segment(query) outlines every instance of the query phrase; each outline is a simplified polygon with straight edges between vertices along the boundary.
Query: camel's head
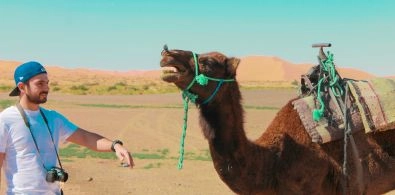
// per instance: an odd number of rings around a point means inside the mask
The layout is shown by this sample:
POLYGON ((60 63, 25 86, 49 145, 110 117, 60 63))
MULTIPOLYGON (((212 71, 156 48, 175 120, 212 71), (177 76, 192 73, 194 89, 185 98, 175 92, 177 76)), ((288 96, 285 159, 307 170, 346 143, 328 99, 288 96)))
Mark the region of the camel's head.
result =
POLYGON ((168 50, 166 45, 161 53, 162 57, 160 64, 163 70, 162 79, 167 82, 173 83, 182 90, 198 95, 197 102, 202 103, 212 96, 213 92, 217 93, 219 89, 218 85, 221 86, 228 82, 235 82, 236 70, 240 60, 234 57, 229 58, 218 52, 213 52, 201 54, 196 54, 190 51, 178 50, 168 50))

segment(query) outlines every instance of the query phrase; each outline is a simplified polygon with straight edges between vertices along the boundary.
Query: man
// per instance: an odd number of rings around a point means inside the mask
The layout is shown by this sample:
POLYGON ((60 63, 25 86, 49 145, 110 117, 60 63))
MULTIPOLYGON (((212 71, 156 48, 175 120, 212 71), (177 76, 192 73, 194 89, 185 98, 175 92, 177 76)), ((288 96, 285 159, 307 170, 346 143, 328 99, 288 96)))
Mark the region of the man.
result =
POLYGON ((122 146, 122 142, 118 140, 112 141, 102 136, 88 131, 78 127, 72 123, 62 115, 56 111, 44 109, 39 105, 46 102, 49 89, 47 73, 44 67, 39 62, 27 62, 17 67, 15 71, 14 76, 16 87, 10 94, 10 96, 19 96, 19 103, 6 109, 0 113, 0 171, 4 164, 4 169, 7 185, 7 194, 61 194, 61 190, 59 186, 59 181, 66 181, 68 176, 64 174, 58 154, 58 144, 65 141, 72 142, 86 147, 92 150, 103 152, 107 152, 114 151, 119 159, 124 162, 132 168, 134 165, 133 159, 127 149, 122 146))

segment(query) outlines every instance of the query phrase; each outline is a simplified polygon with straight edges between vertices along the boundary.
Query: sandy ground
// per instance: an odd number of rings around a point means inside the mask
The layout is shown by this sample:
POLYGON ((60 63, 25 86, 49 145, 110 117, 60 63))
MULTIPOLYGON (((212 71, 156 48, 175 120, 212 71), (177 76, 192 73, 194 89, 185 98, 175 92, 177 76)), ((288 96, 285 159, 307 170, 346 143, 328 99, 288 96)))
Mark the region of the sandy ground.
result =
MULTIPOLYGON (((177 170, 177 162, 183 119, 183 112, 181 94, 175 94, 125 96, 80 96, 51 94, 45 107, 56 110, 62 113, 72 121, 82 128, 93 131, 112 139, 121 139, 126 147, 132 152, 152 151, 168 149, 173 159, 134 159, 136 166, 132 169, 121 167, 119 161, 94 158, 73 158, 63 163, 70 176, 68 181, 63 186, 65 194, 204 194, 233 194, 219 178, 214 169, 211 161, 185 160, 183 170, 177 170), (110 104, 136 106, 141 106, 144 108, 106 108, 81 106, 80 104, 110 104), (160 166, 149 169, 144 168, 151 164, 160 164, 160 166), (162 108, 166 106, 171 108, 162 108)), ((243 104, 250 106, 261 106, 280 107, 292 97, 296 96, 296 90, 263 90, 259 91, 243 91, 243 104)), ((198 125, 198 116, 196 107, 190 103, 188 127, 185 147, 185 151, 198 153, 208 149, 208 145, 202 134, 198 125)), ((276 110, 254 109, 246 109, 245 116, 246 134, 252 139, 257 138, 275 115, 276 110)), ((2 180, 0 194, 4 193, 4 182, 2 180)), ((7 94, 0 94, 0 99, 8 99, 7 94)))
MULTIPOLYGON (((140 153, 144 151, 152 151, 168 149, 173 159, 134 159, 136 165, 134 169, 125 168, 120 165, 119 161, 94 158, 72 158, 62 163, 69 174, 69 179, 63 187, 65 194, 87 195, 94 194, 209 194, 234 194, 219 178, 214 169, 211 161, 185 160, 183 170, 177 170, 177 161, 183 118, 181 94, 122 96, 80 96, 52 94, 49 102, 44 106, 51 109, 56 109, 82 128, 93 131, 112 139, 121 139, 126 147, 133 153, 140 153), (137 106, 142 106, 142 108, 106 108, 81 106, 81 104, 103 104, 137 106), (159 166, 148 169, 146 167, 152 164, 159 166)), ((262 90, 258 91, 243 91, 243 104, 249 106, 266 106, 279 108, 296 95, 296 90, 262 90)), ((245 124, 247 136, 251 139, 257 138, 263 131, 275 115, 278 110, 256 109, 245 109, 245 124)), ((190 104, 188 127, 185 147, 185 151, 198 153, 208 149, 208 145, 202 134, 198 125, 198 116, 196 107, 190 104)), ((2 179, 0 193, 4 195, 4 183, 2 179)), ((1 99, 8 98, 6 94, 0 94, 1 99)))

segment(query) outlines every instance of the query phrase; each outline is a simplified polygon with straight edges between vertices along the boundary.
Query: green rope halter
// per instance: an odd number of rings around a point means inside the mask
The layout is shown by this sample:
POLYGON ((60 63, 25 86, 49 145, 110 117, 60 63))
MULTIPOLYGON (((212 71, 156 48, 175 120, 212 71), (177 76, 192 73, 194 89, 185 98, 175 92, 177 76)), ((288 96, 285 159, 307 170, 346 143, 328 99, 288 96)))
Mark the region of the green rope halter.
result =
POLYGON ((187 87, 187 88, 183 90, 182 94, 184 109, 184 120, 181 139, 180 144, 180 155, 178 163, 178 170, 182 169, 183 165, 184 155, 184 150, 186 131, 187 127, 188 113, 188 107, 189 101, 196 103, 198 97, 199 96, 189 91, 195 83, 196 81, 199 85, 203 86, 207 86, 209 80, 218 82, 218 84, 215 90, 211 95, 210 97, 203 101, 200 105, 206 104, 212 100, 217 93, 224 82, 233 82, 236 80, 234 79, 220 79, 209 77, 203 74, 199 74, 197 55, 194 53, 192 53, 193 55, 195 66, 195 77, 187 87))
POLYGON ((325 81, 329 81, 329 86, 333 93, 336 97, 343 95, 343 90, 340 84, 339 76, 337 75, 334 63, 333 62, 333 54, 328 51, 327 54, 327 59, 321 61, 322 66, 322 70, 327 76, 322 77, 319 79, 317 91, 317 98, 319 102, 320 106, 320 109, 314 109, 312 114, 313 116, 313 120, 315 121, 319 121, 323 116, 325 108, 324 101, 323 103, 321 92, 321 86, 324 85, 328 85, 328 82, 323 82, 325 81))

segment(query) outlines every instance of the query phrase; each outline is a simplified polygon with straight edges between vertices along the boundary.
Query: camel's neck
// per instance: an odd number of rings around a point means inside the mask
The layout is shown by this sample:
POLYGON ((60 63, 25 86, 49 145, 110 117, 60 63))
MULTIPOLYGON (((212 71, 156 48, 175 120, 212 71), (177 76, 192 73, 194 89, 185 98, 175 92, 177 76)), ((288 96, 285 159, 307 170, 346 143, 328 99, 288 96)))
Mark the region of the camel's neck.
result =
POLYGON ((215 101, 209 104, 200 107, 201 116, 200 121, 204 134, 208 140, 211 154, 215 168, 221 178, 231 189, 237 193, 249 190, 258 190, 247 187, 250 183, 255 183, 260 190, 271 190, 276 184, 274 174, 277 156, 274 152, 269 149, 257 145, 248 140, 244 131, 243 122, 243 110, 241 104, 241 94, 236 83, 236 89, 229 90, 225 89, 215 101), (259 177, 259 181, 254 181, 259 177))
POLYGON ((243 110, 241 104, 241 98, 240 91, 238 90, 231 91, 227 90, 218 97, 220 101, 217 100, 207 105, 202 105, 200 108, 201 115, 200 121, 205 137, 208 139, 211 149, 213 149, 220 155, 231 155, 234 151, 239 149, 241 145, 245 145, 248 141, 245 134, 243 124, 243 110))

